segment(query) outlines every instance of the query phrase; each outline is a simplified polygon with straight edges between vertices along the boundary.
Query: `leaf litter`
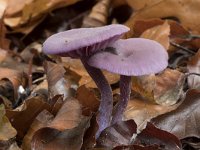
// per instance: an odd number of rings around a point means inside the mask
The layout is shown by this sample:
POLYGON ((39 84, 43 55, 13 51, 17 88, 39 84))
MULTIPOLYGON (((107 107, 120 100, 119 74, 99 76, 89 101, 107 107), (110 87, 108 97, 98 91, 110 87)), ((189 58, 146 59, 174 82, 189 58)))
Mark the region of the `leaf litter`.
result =
MULTIPOLYGON (((175 1, 171 0, 159 0, 155 1, 149 0, 144 1, 126 0, 122 2, 118 0, 102 0, 93 2, 90 0, 70 0, 48 1, 44 0, 40 1, 27 0, 23 1, 19 0, 0 0, 0 88, 1 116, 0 149, 33 149, 44 150, 55 149, 74 149, 137 149, 141 150, 154 149, 190 149, 188 148, 199 149, 199 130, 198 126, 199 112, 199 36, 199 25, 197 11, 200 7, 200 3, 196 1, 182 0, 175 1), (127 19, 125 25, 129 26, 132 30, 123 38, 138 37, 147 38, 161 43, 165 48, 169 54, 169 65, 167 69, 160 73, 141 77, 132 77, 133 86, 131 99, 123 115, 123 120, 107 128, 103 131, 98 139, 95 139, 95 133, 98 129, 96 118, 100 101, 100 94, 95 85, 79 61, 73 59, 51 56, 47 56, 42 53, 42 44, 45 39, 51 35, 57 32, 79 27, 88 26, 102 26, 106 24, 117 23, 121 21, 117 18, 127 18, 124 13, 122 16, 112 16, 112 11, 118 7, 125 12, 125 5, 132 9, 132 16, 127 19)), ((118 102, 119 86, 119 75, 103 72, 113 89, 114 103, 118 102)))

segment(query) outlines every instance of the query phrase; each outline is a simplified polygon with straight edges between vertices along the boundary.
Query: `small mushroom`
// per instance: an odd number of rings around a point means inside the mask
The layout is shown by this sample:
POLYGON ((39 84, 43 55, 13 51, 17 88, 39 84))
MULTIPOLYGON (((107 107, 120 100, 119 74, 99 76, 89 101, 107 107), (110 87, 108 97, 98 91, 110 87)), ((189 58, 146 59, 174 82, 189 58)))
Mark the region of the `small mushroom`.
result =
POLYGON ((121 39, 112 44, 104 51, 99 52, 90 57, 88 64, 94 67, 104 69, 111 72, 115 73, 120 74, 120 100, 117 104, 113 113, 112 124, 116 123, 117 121, 122 120, 124 110, 127 106, 130 97, 131 87, 131 76, 138 76, 145 75, 153 73, 157 73, 163 70, 167 67, 168 63, 168 55, 164 47, 157 42, 151 40, 140 38, 133 38, 124 40, 121 39))
POLYGON ((107 45, 111 44, 115 41, 119 39, 125 32, 129 31, 129 28, 123 25, 119 25, 115 24, 116 25, 110 25, 102 27, 92 28, 86 28, 74 29, 59 33, 53 35, 46 40, 43 45, 43 52, 47 54, 54 54, 62 56, 68 56, 74 58, 80 58, 85 68, 96 84, 101 93, 101 102, 99 108, 99 113, 97 117, 97 121, 99 126, 99 129, 96 134, 96 137, 98 137, 102 130, 103 130, 110 125, 112 113, 113 104, 112 91, 110 86, 100 69, 95 68, 88 65, 87 61, 89 57, 98 51, 101 51, 107 47, 107 45))

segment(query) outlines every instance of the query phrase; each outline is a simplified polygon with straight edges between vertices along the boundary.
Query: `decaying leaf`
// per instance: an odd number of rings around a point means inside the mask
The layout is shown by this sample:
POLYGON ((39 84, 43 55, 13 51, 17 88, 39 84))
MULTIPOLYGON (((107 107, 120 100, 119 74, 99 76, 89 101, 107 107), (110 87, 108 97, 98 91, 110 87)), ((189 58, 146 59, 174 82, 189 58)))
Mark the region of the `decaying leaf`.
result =
MULTIPOLYGON (((74 59, 72 59, 68 57, 63 57, 62 60, 64 64, 64 65, 66 68, 70 67, 70 71, 71 70, 75 72, 81 76, 81 78, 79 82, 80 87, 82 85, 86 85, 86 87, 95 88, 96 88, 96 85, 85 69, 82 64, 80 60, 74 59)), ((119 81, 119 75, 110 73, 106 71, 103 71, 104 74, 110 84, 117 83, 115 82, 119 81)))
POLYGON ((68 146, 64 143, 61 145, 57 144, 60 142, 64 142, 63 140, 65 140, 70 137, 68 137, 69 131, 71 134, 71 130, 72 130, 79 127, 76 127, 83 123, 82 121, 85 120, 89 121, 88 118, 82 116, 81 107, 80 103, 76 99, 72 98, 66 100, 54 118, 52 116, 49 112, 45 111, 39 115, 33 123, 29 131, 30 132, 27 136, 24 142, 26 142, 24 146, 29 147, 28 143, 30 143, 30 141, 33 135, 34 135, 36 141, 34 142, 39 142, 39 145, 31 145, 34 147, 38 147, 39 149, 40 144, 46 144, 42 142, 40 138, 44 138, 48 140, 53 139, 56 140, 52 142, 51 140, 49 142, 46 146, 49 147, 49 145, 55 144, 53 148, 58 149, 63 146, 68 146), (47 137, 43 137, 42 134, 50 135, 47 137), (61 135, 57 135, 58 132, 61 135), (62 140, 60 139, 58 138, 63 138, 62 140), (61 137, 64 136, 66 137, 61 137))
POLYGON ((77 89, 77 93, 76 96, 79 101, 85 109, 89 109, 91 111, 95 112, 99 109, 98 108, 100 102, 96 95, 95 94, 92 90, 83 85, 81 86, 77 89))
MULTIPOLYGON (((199 17, 196 12, 198 12, 200 6, 200 2, 199 1, 181 0, 173 1, 175 0, 163 0, 153 5, 149 6, 144 9, 141 9, 133 14, 133 16, 127 21, 126 25, 130 27, 131 28, 133 27, 136 20, 142 19, 161 18, 173 17, 178 18, 178 19, 185 28, 189 30, 193 33, 199 34, 200 33, 200 29, 199 26, 200 22, 199 21, 195 21, 193 20, 198 20, 199 17)), ((128 35, 132 35, 132 33, 130 31, 127 35, 127 37, 131 37, 128 35)))
POLYGON ((0 105, 0 142, 5 142, 16 136, 17 132, 16 131, 12 126, 8 119, 5 115, 5 110, 4 105, 0 105))
POLYGON ((24 137, 25 134, 28 130, 33 121, 38 114, 45 109, 50 111, 50 105, 46 103, 44 97, 43 98, 40 94, 39 96, 33 97, 28 99, 18 107, 16 109, 12 110, 6 110, 6 115, 9 119, 10 120, 12 125, 14 126, 17 131, 17 133, 19 137, 20 138, 24 137))
POLYGON ((144 38, 145 38, 153 40, 159 42, 167 51, 169 47, 169 40, 170 30, 170 26, 166 20, 163 25, 159 25, 151 28, 143 32, 141 36, 139 37, 144 38))
POLYGON ((11 0, 9 5, 9 2, 8 5, 8 10, 6 11, 7 15, 4 19, 5 24, 11 27, 15 30, 19 32, 26 33, 26 34, 30 32, 43 20, 45 15, 55 9, 62 7, 68 6, 73 4, 77 2, 79 0, 68 0, 70 1, 62 0, 30 0, 22 1, 21 4, 17 4, 17 7, 13 10, 11 9, 15 4, 16 3, 21 3, 11 0))
POLYGON ((137 92, 141 94, 144 97, 159 104, 166 105, 172 105, 176 103, 183 95, 183 87, 185 79, 185 78, 184 74, 176 70, 168 69, 165 70, 165 71, 160 74, 155 76, 156 75, 145 76, 141 77, 133 78, 132 82, 133 84, 132 89, 137 92))
POLYGON ((117 147, 115 146, 125 145, 129 145, 131 142, 133 134, 136 134, 137 130, 137 126, 133 120, 129 120, 124 122, 122 121, 121 121, 117 123, 112 126, 107 128, 102 132, 97 140, 97 147, 112 148, 117 147))
POLYGON ((135 98, 130 100, 129 101, 128 105, 124 113, 124 119, 127 120, 133 119, 136 123, 138 127, 138 130, 141 130, 145 128, 146 127, 146 123, 151 120, 151 119, 156 117, 162 114, 164 114, 171 111, 175 109, 180 105, 178 104, 171 106, 164 106, 149 102, 149 101, 142 99, 137 99, 135 98))
POLYGON ((46 62, 45 65, 44 65, 47 76, 48 86, 49 97, 51 100, 54 96, 59 95, 64 95, 64 99, 68 97, 69 97, 73 96, 74 92, 74 88, 78 87, 77 86, 76 80, 73 79, 77 77, 75 77, 70 74, 70 70, 66 71, 63 67, 62 65, 57 64, 50 62, 46 62))
MULTIPOLYGON (((191 59, 188 63, 187 68, 189 73, 198 73, 196 74, 200 73, 200 49, 191 59)), ((199 89, 200 87, 200 77, 196 75, 189 75, 187 79, 189 87, 192 88, 199 89)))
POLYGON ((163 0, 139 0, 141 1, 135 0, 126 0, 126 1, 128 4, 129 5, 135 10, 145 9, 146 8, 150 6, 152 6, 162 1, 163 0))
POLYGON ((62 150, 60 149, 67 150, 80 150, 83 142, 83 137, 85 132, 90 125, 89 120, 90 122, 90 117, 83 117, 81 121, 77 127, 70 129, 65 130, 61 132, 62 131, 57 130, 53 130, 50 128, 46 128, 42 130, 41 129, 36 132, 31 143, 31 147, 32 149, 43 150, 62 150))
POLYGON ((180 150, 182 149, 181 143, 179 139, 174 135, 169 133, 169 132, 164 131, 157 128, 151 123, 148 123, 146 127, 142 132, 138 134, 134 142, 134 144, 140 145, 141 144, 146 146, 147 145, 158 145, 161 149, 163 148, 167 150, 167 149, 180 150))
POLYGON ((0 3, 0 20, 1 20, 4 14, 8 4, 8 1, 6 0, 1 0, 0 3))
POLYGON ((31 150, 31 142, 32 138, 36 131, 43 127, 48 126, 48 125, 52 120, 54 116, 49 112, 47 110, 43 110, 42 112, 38 114, 38 115, 33 122, 24 138, 23 139, 22 148, 26 150, 31 150))
POLYGON ((48 127, 56 129, 62 131, 66 129, 70 129, 76 127, 80 122, 82 118, 82 112, 80 103, 76 99, 72 98, 68 99, 66 101, 62 106, 58 112, 56 116, 49 125, 48 127))
POLYGON ((196 90, 192 90, 188 91, 185 99, 181 105, 175 110, 163 115, 157 117, 152 120, 153 124, 154 124, 161 129, 169 132, 176 135, 179 139, 182 139, 188 137, 200 137, 200 130, 199 125, 200 119, 199 121, 200 105, 200 92, 196 90))
POLYGON ((102 26, 107 24, 109 10, 110 8, 110 4, 111 0, 100 0, 92 9, 90 13, 87 17, 84 18, 82 27, 97 27, 102 26))
POLYGON ((26 85, 27 79, 23 72, 18 71, 16 70, 5 68, 0 68, 0 72, 1 72, 0 76, 0 80, 4 79, 9 80, 12 84, 14 92, 14 98, 17 99, 18 97, 18 91, 20 86, 25 87, 26 87, 26 85))

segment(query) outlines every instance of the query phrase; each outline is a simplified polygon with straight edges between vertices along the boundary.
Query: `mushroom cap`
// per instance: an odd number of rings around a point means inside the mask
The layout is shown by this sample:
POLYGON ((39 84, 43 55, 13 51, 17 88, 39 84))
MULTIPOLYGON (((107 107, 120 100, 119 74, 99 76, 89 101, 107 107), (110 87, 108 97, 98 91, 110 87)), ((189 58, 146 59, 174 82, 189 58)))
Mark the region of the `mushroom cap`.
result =
POLYGON ((88 28, 84 28, 74 29, 63 32, 58 33, 51 36, 44 42, 43 47, 43 52, 47 54, 54 54, 64 56, 78 57, 85 56, 89 56, 97 51, 98 51, 107 47, 107 45, 112 43, 120 38, 124 33, 129 31, 129 28, 123 25, 117 24, 112 24, 114 25, 102 26, 104 27, 88 28))
POLYGON ((91 56, 88 60, 88 64, 94 67, 107 70, 108 71, 122 75, 131 76, 136 76, 145 75, 153 73, 157 73, 163 70, 167 67, 168 63, 168 54, 163 46, 157 42, 152 40, 140 38, 131 38, 129 39, 123 40, 121 39, 110 45, 108 46, 112 48, 108 48, 104 51, 99 52, 91 56))

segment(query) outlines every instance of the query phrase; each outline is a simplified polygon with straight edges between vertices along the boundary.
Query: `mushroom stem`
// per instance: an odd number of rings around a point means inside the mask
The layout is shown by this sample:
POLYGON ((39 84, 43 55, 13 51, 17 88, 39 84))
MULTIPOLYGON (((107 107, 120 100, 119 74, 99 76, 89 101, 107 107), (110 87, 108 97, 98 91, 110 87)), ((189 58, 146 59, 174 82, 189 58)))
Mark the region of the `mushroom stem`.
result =
POLYGON ((101 96, 101 100, 99 108, 99 111, 97 117, 97 121, 99 128, 96 134, 96 138, 98 138, 100 134, 103 130, 109 126, 110 126, 112 114, 113 105, 113 101, 112 90, 107 80, 100 69, 95 68, 88 65, 87 63, 87 59, 83 59, 85 58, 81 59, 81 60, 85 68, 89 74, 96 84, 99 90, 100 90, 101 96))
POLYGON ((120 99, 118 103, 117 102, 115 109, 114 107, 112 122, 111 124, 115 124, 117 122, 122 120, 123 114, 127 106, 128 102, 129 98, 130 100, 131 86, 131 76, 129 76, 121 75, 120 78, 120 99))

